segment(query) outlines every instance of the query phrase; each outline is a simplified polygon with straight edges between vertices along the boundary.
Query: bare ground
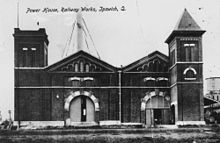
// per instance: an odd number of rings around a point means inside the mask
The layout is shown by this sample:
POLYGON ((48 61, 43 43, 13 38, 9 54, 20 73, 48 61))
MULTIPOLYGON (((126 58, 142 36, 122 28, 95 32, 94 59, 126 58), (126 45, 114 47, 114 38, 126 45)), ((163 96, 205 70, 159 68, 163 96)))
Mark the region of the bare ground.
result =
POLYGON ((220 143, 220 127, 214 128, 192 128, 170 129, 67 129, 45 130, 29 130, 7 131, 0 131, 0 143, 161 143, 159 142, 166 143, 170 143, 174 142, 183 143, 220 143))

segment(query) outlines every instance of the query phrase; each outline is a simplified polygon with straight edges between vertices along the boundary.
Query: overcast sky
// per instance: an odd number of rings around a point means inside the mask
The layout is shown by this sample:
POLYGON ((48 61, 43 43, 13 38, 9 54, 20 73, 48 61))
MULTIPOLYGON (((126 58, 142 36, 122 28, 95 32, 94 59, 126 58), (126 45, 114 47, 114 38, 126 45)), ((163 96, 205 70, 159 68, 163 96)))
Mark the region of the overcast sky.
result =
MULTIPOLYGON (((74 21, 76 13, 74 12, 60 12, 61 7, 68 8, 92 7, 98 10, 95 12, 84 12, 82 13, 94 42, 97 49, 101 57, 101 59, 115 66, 126 65, 139 59, 156 50, 168 55, 168 46, 164 42, 175 26, 185 7, 203 30, 208 31, 203 35, 204 78, 212 76, 220 76, 219 48, 220 42, 220 0, 128 0, 55 0, 20 0, 19 7, 19 27, 23 30, 35 30, 40 27, 46 29, 50 43, 48 48, 49 50, 49 65, 61 59, 61 53, 70 35, 71 30, 71 26, 74 21), (100 7, 117 7, 119 11, 103 12, 98 11, 100 7), (41 12, 45 8, 59 9, 59 12, 53 12, 49 13, 41 12), (42 10, 37 13, 26 13, 28 8, 42 10), (123 5, 126 11, 120 10, 123 5), (40 26, 36 26, 39 20, 40 26)), ((17 28, 17 0, 0 0, 0 7, 1 11, 0 16, 1 20, 0 25, 0 64, 1 68, 0 73, 0 109, 3 113, 4 118, 8 116, 7 111, 9 109, 13 110, 14 102, 14 74, 13 70, 14 56, 14 41, 12 35, 16 26, 17 28)))

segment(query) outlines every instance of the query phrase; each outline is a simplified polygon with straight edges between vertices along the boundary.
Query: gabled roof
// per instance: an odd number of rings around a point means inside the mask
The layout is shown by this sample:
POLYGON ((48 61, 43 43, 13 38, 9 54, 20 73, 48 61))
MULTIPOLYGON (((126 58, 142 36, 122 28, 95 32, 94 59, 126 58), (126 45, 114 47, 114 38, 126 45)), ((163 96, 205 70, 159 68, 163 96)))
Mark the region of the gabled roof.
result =
POLYGON ((145 63, 157 57, 167 63, 169 62, 169 60, 168 56, 167 56, 164 54, 158 51, 155 51, 142 58, 122 68, 124 69, 121 70, 126 71, 128 71, 134 68, 139 66, 140 65, 145 63))
POLYGON ((187 10, 188 9, 184 9, 184 11, 177 23, 174 29, 167 39, 166 40, 165 42, 168 43, 174 38, 174 36, 182 34, 180 35, 193 35, 191 36, 195 35, 198 36, 202 35, 205 31, 200 28, 200 27, 192 17, 187 10))
POLYGON ((114 72, 116 69, 116 68, 109 64, 89 54, 81 50, 82 51, 78 51, 78 52, 71 55, 51 65, 45 68, 46 70, 52 72, 50 71, 54 71, 62 66, 67 64, 72 61, 78 58, 83 58, 93 62, 98 65, 104 68, 110 72, 114 72))

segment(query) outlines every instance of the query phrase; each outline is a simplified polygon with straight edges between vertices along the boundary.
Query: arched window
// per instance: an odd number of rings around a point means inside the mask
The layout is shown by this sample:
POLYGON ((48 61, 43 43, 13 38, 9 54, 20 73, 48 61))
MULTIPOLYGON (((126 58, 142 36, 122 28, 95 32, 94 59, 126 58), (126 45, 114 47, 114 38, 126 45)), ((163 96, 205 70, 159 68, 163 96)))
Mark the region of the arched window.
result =
POLYGON ((158 60, 156 60, 152 63, 154 63, 153 68, 154 73, 155 72, 159 72, 160 68, 160 61, 158 60))
POLYGON ((90 86, 94 86, 94 78, 92 77, 85 77, 84 79, 83 77, 84 85, 84 86, 88 86, 86 87, 90 86))
POLYGON ((146 64, 145 63, 142 67, 142 71, 148 71, 148 65, 146 64))
POLYGON ((159 77, 155 80, 157 81, 157 86, 168 86, 168 78, 163 77, 159 77))
POLYGON ((184 79, 187 80, 196 80, 196 75, 197 73, 195 69, 191 67, 187 68, 186 68, 183 73, 184 75, 184 79))
POLYGON ((139 67, 138 66, 137 71, 142 71, 143 69, 143 67, 139 67))
POLYGON ((96 68, 96 67, 93 63, 90 67, 90 71, 93 71, 94 72, 96 68))
POLYGON ((193 71, 192 70, 188 70, 186 73, 186 78, 195 78, 195 75, 193 71))
POLYGON ((84 72, 84 64, 81 60, 80 65, 80 72, 84 72))
POLYGON ((145 77, 147 78, 144 78, 145 85, 151 87, 155 86, 155 78, 149 77, 145 77))
POLYGON ((184 41, 183 46, 185 49, 185 61, 190 62, 194 61, 198 61, 199 57, 198 52, 198 47, 196 43, 189 42, 185 43, 184 41))
POLYGON ((90 65, 86 64, 85 69, 86 72, 89 72, 89 66, 90 65))
POLYGON ((77 62, 74 66, 75 70, 75 72, 79 72, 79 68, 77 62))
POLYGON ((68 77, 68 81, 72 84, 69 84, 74 87, 79 87, 80 85, 80 81, 81 81, 80 77, 70 77, 69 79, 68 77))
POLYGON ((148 71, 152 72, 153 70, 153 64, 154 66, 153 62, 149 62, 148 65, 149 69, 148 67, 148 71))

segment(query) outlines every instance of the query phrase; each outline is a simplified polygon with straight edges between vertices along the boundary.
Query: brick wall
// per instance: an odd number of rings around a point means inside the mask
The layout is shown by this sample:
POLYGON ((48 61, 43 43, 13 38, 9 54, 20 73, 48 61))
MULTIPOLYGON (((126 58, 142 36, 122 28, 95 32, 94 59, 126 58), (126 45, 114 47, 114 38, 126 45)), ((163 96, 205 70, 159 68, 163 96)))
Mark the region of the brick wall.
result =
POLYGON ((178 85, 178 120, 181 121, 201 121, 203 114, 201 109, 203 104, 202 105, 203 99, 201 99, 202 95, 202 93, 200 90, 201 87, 202 89, 202 84, 195 84, 191 83, 193 84, 184 84, 178 85))

